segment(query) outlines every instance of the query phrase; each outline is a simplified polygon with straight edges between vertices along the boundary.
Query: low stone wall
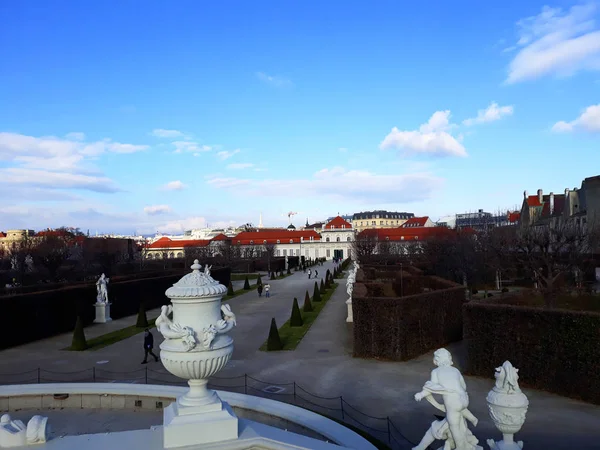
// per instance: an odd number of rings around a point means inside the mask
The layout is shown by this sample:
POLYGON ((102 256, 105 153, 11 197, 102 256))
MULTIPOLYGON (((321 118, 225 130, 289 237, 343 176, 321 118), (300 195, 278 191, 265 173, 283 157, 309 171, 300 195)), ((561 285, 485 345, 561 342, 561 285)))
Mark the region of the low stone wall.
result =
POLYGON ((600 404, 600 313, 508 305, 493 301, 479 302, 473 301, 464 305, 464 335, 467 346, 468 357, 467 372, 472 375, 489 376, 501 361, 509 360, 525 374, 519 381, 525 386, 549 391, 557 394, 600 404))

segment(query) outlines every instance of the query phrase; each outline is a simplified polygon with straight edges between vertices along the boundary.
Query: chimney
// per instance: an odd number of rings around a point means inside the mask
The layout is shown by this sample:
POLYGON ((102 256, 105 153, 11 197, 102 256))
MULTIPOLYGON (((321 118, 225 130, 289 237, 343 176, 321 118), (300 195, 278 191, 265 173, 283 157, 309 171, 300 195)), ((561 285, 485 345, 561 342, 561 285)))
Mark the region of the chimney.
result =
POLYGON ((543 193, 542 189, 538 189, 537 194, 538 195, 538 199, 539 203, 542 203, 543 201, 543 193))
POLYGON ((569 190, 567 187, 564 192, 566 197, 567 195, 568 197, 569 191, 569 190))
POLYGON ((549 197, 549 206, 550 214, 551 216, 554 212, 554 196, 553 192, 550 192, 549 197))
POLYGON ((524 198, 526 200, 528 196, 528 192, 526 190, 523 192, 524 198))

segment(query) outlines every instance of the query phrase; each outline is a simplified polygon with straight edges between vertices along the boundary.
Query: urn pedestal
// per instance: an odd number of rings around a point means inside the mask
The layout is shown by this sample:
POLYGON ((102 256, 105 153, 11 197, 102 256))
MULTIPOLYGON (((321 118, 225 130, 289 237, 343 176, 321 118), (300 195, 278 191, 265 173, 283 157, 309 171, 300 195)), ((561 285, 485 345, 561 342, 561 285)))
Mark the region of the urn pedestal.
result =
POLYGON ((160 346, 160 358, 165 368, 174 375, 188 380, 189 390, 164 410, 163 417, 164 448, 175 448, 238 439, 238 420, 229 405, 221 400, 215 392, 207 387, 208 379, 225 367, 233 352, 233 339, 226 334, 235 326, 235 316, 227 305, 221 305, 221 299, 228 289, 211 278, 209 268, 201 273, 197 259, 192 266, 192 273, 188 274, 166 291, 166 295, 171 299, 172 305, 162 307, 161 315, 157 320, 157 329, 166 338, 160 346), (173 315, 171 320, 168 316, 171 311, 173 315))
POLYGON ((347 313, 347 317, 346 322, 351 323, 353 322, 353 316, 352 303, 352 299, 350 298, 345 302, 346 304, 348 309, 347 313))
POLYGON ((110 309, 111 303, 98 302, 94 304, 96 313, 94 323, 106 323, 112 321, 112 319, 110 316, 110 309))

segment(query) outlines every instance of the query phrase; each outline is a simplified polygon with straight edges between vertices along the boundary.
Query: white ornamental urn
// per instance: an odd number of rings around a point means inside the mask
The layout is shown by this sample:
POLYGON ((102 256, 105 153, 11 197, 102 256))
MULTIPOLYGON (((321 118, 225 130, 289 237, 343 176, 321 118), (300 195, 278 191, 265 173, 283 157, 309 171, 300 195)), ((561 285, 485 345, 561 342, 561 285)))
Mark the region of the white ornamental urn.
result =
POLYGON ((227 334, 236 324, 236 318, 228 305, 221 305, 221 299, 228 289, 210 276, 210 265, 201 271, 201 266, 196 259, 191 267, 192 272, 186 275, 166 291, 166 296, 171 299, 172 305, 166 305, 161 308, 161 314, 156 321, 156 327, 165 339, 160 346, 160 358, 165 368, 174 375, 188 380, 189 390, 164 410, 164 440, 165 448, 180 447, 237 438, 237 419, 228 405, 220 400, 217 393, 207 388, 208 379, 225 367, 233 352, 233 339, 227 334), (172 311, 172 319, 168 318, 172 311))
POLYGON ((518 369, 514 368, 509 361, 505 361, 502 366, 496 368, 495 373, 496 384, 488 394, 486 399, 490 416, 496 427, 503 435, 503 440, 497 442, 490 438, 487 442, 491 450, 518 450, 523 448, 523 441, 514 442, 514 434, 519 432, 524 423, 529 404, 528 398, 520 389, 518 383, 518 369))

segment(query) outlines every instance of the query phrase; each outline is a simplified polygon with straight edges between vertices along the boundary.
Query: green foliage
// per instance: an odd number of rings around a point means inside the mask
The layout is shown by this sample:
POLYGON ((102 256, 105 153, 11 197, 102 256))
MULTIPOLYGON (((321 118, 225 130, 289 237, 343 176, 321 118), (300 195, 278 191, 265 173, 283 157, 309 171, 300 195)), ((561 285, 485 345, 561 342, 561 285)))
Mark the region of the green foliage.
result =
POLYGON ((303 325, 303 321, 301 312, 299 307, 297 298, 294 298, 291 316, 290 319, 290 326, 293 327, 300 327, 303 325))
POLYGON ((291 273, 291 271, 289 267, 288 266, 287 273, 289 276, 291 273))
POLYGON ((331 272, 327 269, 325 277, 325 287, 328 288, 330 287, 331 281, 331 272))
POLYGON ((145 328, 149 326, 146 314, 146 310, 145 305, 143 301, 140 301, 138 314, 136 323, 136 327, 141 328, 145 328))
POLYGON ((326 292, 326 289, 323 279, 321 279, 320 284, 320 293, 323 294, 326 292))
POLYGON ((234 291, 233 286, 231 280, 228 286, 227 296, 233 296, 235 292, 234 291))
POLYGON ((303 308, 304 313, 308 312, 312 312, 313 310, 313 308, 308 291, 307 289, 305 296, 303 308))
POLYGON ((262 285, 262 280, 260 275, 259 275, 256 280, 256 284, 257 286, 262 285))
POLYGON ((315 302, 320 302, 321 300, 321 296, 318 283, 317 284, 316 280, 314 284, 313 297, 312 301, 315 302))
POLYGON ((283 345, 279 333, 276 323, 275 318, 272 318, 268 337, 267 342, 266 351, 278 351, 283 349, 283 345))
POLYGON ((248 277, 246 276, 245 278, 244 285, 243 289, 246 290, 250 290, 250 286, 248 277))
POLYGON ((78 351, 82 351, 87 349, 88 347, 84 331, 83 322, 80 316, 78 315, 72 339, 71 350, 78 351))

